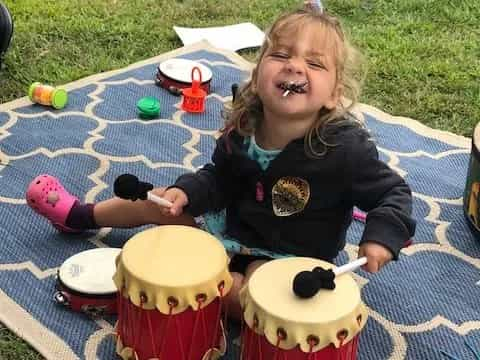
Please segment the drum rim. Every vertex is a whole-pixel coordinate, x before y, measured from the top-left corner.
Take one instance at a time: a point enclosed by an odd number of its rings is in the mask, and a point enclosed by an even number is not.
[[[184,85],[189,86],[193,85],[192,84],[191,82],[186,82],[175,79],[170,77],[164,73],[158,68],[158,72],[157,77],[158,79],[158,75],[160,75],[167,79],[172,81],[173,82]],[[202,82],[201,84],[207,84],[212,81],[211,80],[210,78],[210,80]]]
[[[80,292],[80,291],[73,289],[66,284],[61,280],[59,272],[57,274],[57,280],[56,278],[57,283],[56,285],[58,290],[67,292],[70,295],[82,298],[99,299],[101,299],[116,298],[118,290],[113,292],[89,293]]]
[[[167,78],[173,81],[184,84],[190,84],[193,82],[187,82],[180,80],[179,80],[168,75],[163,71],[161,70],[161,66],[167,62],[172,61],[185,61],[198,64],[205,68],[209,70],[210,75],[208,79],[201,82],[201,84],[205,84],[210,82],[213,78],[213,71],[208,67],[200,62],[188,59],[178,58],[170,58],[172,59],[167,59],[161,62],[157,67],[158,72]]]

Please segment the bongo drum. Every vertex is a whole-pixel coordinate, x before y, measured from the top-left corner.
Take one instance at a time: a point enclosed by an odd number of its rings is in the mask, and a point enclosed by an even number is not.
[[[228,269],[228,257],[222,244],[214,237],[205,231],[192,227],[176,225],[166,225],[148,229],[133,236],[125,245],[117,261],[117,270],[114,276],[115,285],[119,288],[117,332],[117,354],[124,359],[153,359],[186,360],[216,359],[225,352],[225,340],[221,318],[222,306],[222,299],[231,288],[232,279]]]
[[[192,87],[192,71],[194,67],[199,68],[202,80],[199,87],[204,90],[208,94],[210,89],[210,85],[212,77],[212,71],[206,66],[200,63],[190,60],[178,58],[172,58],[174,59],[169,59],[159,64],[157,71],[155,82],[157,85],[175,94],[181,95],[182,89]]]
[[[335,290],[321,289],[314,297],[307,299],[297,298],[292,289],[292,283],[297,273],[320,266],[326,269],[332,268],[332,264],[312,258],[292,257],[273,260],[262,265],[254,272],[246,286],[241,289],[240,299],[244,315],[244,322],[242,332],[242,360],[274,360],[278,359],[297,360],[338,360],[342,359],[351,360],[356,359],[359,333],[367,321],[367,313],[360,297],[360,292],[353,278],[347,273],[335,278]]]
[[[57,290],[54,295],[54,300],[58,303],[71,309],[71,310],[83,312],[90,316],[97,317],[104,315],[116,313],[117,307],[117,289],[112,279],[115,272],[115,260],[121,249],[113,248],[99,248],[84,251],[70,257],[61,265],[57,273],[56,286]]]
[[[472,139],[472,145],[468,170],[463,200],[464,213],[468,223],[474,235],[478,238],[480,238],[480,182],[480,153],[478,147],[480,143],[480,123],[475,126],[475,127]]]

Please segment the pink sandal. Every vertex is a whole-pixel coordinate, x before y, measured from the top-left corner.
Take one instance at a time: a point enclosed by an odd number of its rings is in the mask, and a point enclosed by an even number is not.
[[[66,220],[70,211],[74,204],[78,199],[74,196],[68,193],[60,183],[58,179],[49,175],[44,174],[36,177],[29,185],[26,194],[27,203],[33,210],[47,218],[58,230],[65,232],[78,233],[79,231],[66,226]]]

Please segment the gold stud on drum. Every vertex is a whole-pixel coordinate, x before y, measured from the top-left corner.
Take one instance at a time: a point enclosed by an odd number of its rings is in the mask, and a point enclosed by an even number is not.
[[[204,303],[207,299],[207,295],[203,293],[199,294],[197,294],[195,298],[198,303]]]
[[[255,313],[253,316],[253,326],[254,328],[258,328],[259,322],[258,317]]]
[[[282,341],[287,339],[287,334],[285,330],[286,329],[284,329],[280,327],[280,328],[277,329],[277,335],[278,339]]]
[[[143,292],[141,292],[139,296],[141,303],[144,304],[148,302],[148,298],[146,294]]]
[[[348,330],[344,329],[343,329],[337,333],[337,337],[342,343],[348,336]]]
[[[169,307],[172,308],[173,308],[177,307],[179,302],[178,301],[175,297],[170,296],[169,298],[168,296],[167,302]]]

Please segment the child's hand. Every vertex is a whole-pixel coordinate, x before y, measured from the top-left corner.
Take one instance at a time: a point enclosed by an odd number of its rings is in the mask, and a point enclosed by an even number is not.
[[[161,210],[164,215],[177,216],[181,215],[183,212],[183,207],[188,204],[188,198],[185,192],[178,188],[168,188],[170,189],[162,188],[158,188],[154,190],[155,195],[157,195],[169,201],[173,204],[171,207],[161,207]]]
[[[365,256],[367,257],[367,264],[361,267],[367,271],[373,273],[377,272],[387,263],[392,260],[393,256],[391,252],[387,248],[382,245],[378,243],[372,242],[365,242],[360,245],[358,254],[358,258]]]

